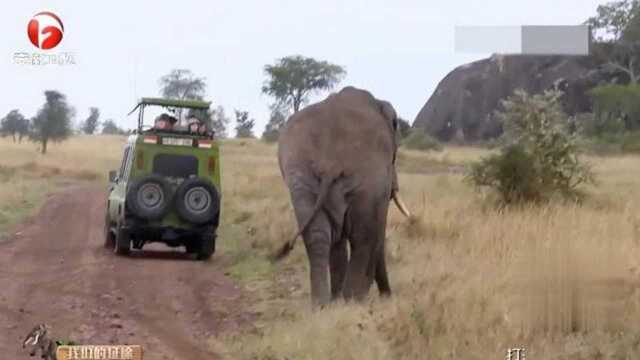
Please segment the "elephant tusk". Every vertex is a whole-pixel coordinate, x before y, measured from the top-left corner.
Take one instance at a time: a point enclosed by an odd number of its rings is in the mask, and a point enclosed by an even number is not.
[[[402,214],[409,218],[411,217],[411,214],[404,203],[401,199],[398,193],[398,191],[394,191],[392,196],[394,201],[394,202]]]

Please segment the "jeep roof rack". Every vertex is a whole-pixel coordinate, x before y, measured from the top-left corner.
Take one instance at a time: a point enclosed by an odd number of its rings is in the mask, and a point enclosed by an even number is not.
[[[130,111],[128,115],[130,115],[140,108],[138,119],[138,130],[142,131],[143,114],[145,106],[154,106],[172,107],[193,109],[202,110],[206,110],[210,108],[211,102],[204,101],[200,100],[186,100],[170,98],[164,98],[142,97],[134,108]]]
[[[200,100],[187,100],[168,98],[158,98],[144,97],[140,100],[139,104],[150,105],[156,105],[168,107],[176,107],[198,109],[208,109],[212,103]]]

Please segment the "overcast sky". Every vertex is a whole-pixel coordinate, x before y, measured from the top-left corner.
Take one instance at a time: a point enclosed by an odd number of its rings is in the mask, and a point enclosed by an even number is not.
[[[208,1],[21,1],[5,1],[0,17],[0,77],[4,82],[0,99],[0,117],[16,107],[27,116],[33,116],[44,101],[43,90],[56,89],[64,93],[77,111],[76,122],[87,118],[89,106],[100,107],[102,119],[112,118],[125,128],[134,128],[136,119],[126,116],[138,97],[158,95],[158,79],[174,68],[186,68],[208,80],[207,98],[217,105],[223,105],[230,116],[234,109],[247,110],[257,120],[256,133],[261,133],[268,116],[269,98],[260,92],[264,78],[263,67],[277,58],[295,54],[313,57],[344,66],[349,74],[340,86],[352,85],[370,90],[375,96],[391,101],[401,116],[412,121],[444,76],[459,65],[485,57],[490,54],[462,54],[453,52],[454,25],[577,25],[595,13],[596,6],[605,1],[589,0],[457,0],[441,1],[419,0],[365,0],[280,1],[258,0]],[[27,24],[33,15],[46,10],[56,13],[64,23],[64,39],[55,49],[43,51],[34,47],[27,37]],[[13,64],[14,53],[23,51],[34,53],[74,53],[76,65],[25,66]]]

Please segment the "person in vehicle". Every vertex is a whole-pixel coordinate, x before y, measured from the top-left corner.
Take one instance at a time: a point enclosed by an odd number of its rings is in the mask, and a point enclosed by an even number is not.
[[[154,123],[154,127],[155,129],[164,130],[172,130],[177,121],[177,119],[165,113],[163,113],[155,119]]]
[[[197,134],[200,127],[202,123],[201,122],[198,118],[192,115],[190,116],[189,116],[187,120],[188,128],[189,133]]]
[[[188,125],[188,131],[193,134],[197,134],[202,136],[206,136],[208,134],[208,130],[206,124],[204,123],[196,117],[192,115],[187,119]]]

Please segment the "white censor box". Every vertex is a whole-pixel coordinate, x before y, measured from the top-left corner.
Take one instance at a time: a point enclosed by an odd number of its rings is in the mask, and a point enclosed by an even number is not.
[[[455,52],[472,53],[497,53],[509,55],[562,55],[585,56],[590,54],[591,34],[589,26],[585,25],[575,26],[456,26],[455,31]]]

